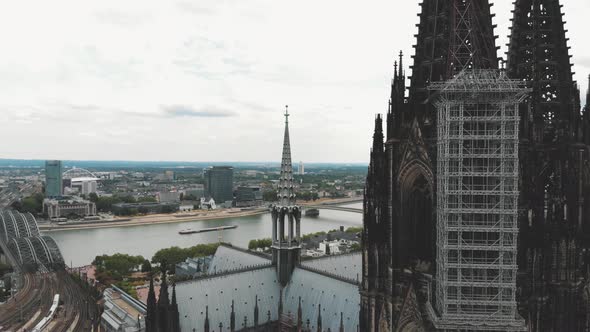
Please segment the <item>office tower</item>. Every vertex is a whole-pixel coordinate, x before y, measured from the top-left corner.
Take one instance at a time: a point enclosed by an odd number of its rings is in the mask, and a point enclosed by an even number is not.
[[[45,162],[46,181],[45,192],[46,197],[59,197],[63,195],[62,184],[62,177],[63,171],[62,162],[59,160],[49,160]]]
[[[229,201],[233,201],[233,167],[229,166],[214,166],[206,169],[204,174],[205,178],[205,184],[208,195],[212,197],[218,205],[222,204]]]

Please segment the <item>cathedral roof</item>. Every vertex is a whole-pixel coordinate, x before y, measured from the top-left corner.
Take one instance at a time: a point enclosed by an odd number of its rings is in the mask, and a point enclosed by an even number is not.
[[[284,313],[291,312],[296,319],[299,297],[301,297],[303,323],[310,319],[310,326],[312,331],[316,330],[318,307],[321,304],[322,328],[324,330],[339,331],[340,314],[343,313],[344,331],[357,331],[359,320],[360,299],[358,286],[352,283],[347,282],[335,279],[331,277],[300,268],[295,268],[289,283],[285,288],[283,297],[284,301]]]
[[[255,255],[244,250],[222,244],[218,247],[209,267],[208,274],[217,274],[239,269],[267,265],[271,263],[270,259],[257,255]]]
[[[258,298],[259,324],[266,323],[269,309],[272,321],[278,320],[278,307],[281,288],[274,266],[268,266],[269,260],[242,249],[222,245],[218,249],[212,262],[217,266],[216,274],[176,284],[181,331],[201,330],[204,325],[207,306],[210,327],[218,327],[221,322],[225,328],[229,326],[232,300],[233,301],[237,329],[241,328],[246,316],[249,327],[254,326],[254,302]],[[317,323],[318,306],[321,304],[323,329],[329,328],[333,331],[338,331],[342,312],[345,331],[356,331],[358,323],[360,299],[356,282],[345,280],[348,274],[338,269],[334,274],[341,276],[335,278],[328,273],[339,264],[350,264],[360,266],[360,254],[334,256],[305,262],[308,266],[296,267],[289,283],[283,289],[283,313],[291,315],[296,320],[300,296],[302,305],[302,319],[305,324],[308,318],[313,329]],[[319,267],[320,261],[326,262],[327,270]]]
[[[267,321],[267,311],[271,311],[271,320],[276,321],[278,316],[277,308],[279,300],[280,284],[277,279],[274,266],[221,275],[184,282],[177,283],[177,298],[179,309],[181,331],[202,330],[205,320],[205,314],[207,306],[210,325],[216,328],[221,321],[224,327],[229,327],[232,300],[234,303],[234,308],[237,326],[241,326],[246,315],[249,326],[253,326],[254,320],[254,304],[257,295],[260,313],[259,322],[263,323]]]
[[[304,261],[300,264],[304,267],[321,272],[322,272],[355,282],[361,278],[362,274],[362,259],[360,251],[355,253],[338,255],[326,256]]]

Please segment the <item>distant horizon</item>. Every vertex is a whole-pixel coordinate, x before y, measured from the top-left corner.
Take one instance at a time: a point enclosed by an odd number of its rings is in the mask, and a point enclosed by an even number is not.
[[[208,165],[215,166],[223,165],[230,166],[238,165],[239,166],[253,166],[280,165],[280,161],[193,161],[171,160],[110,160],[90,159],[86,160],[66,159],[30,159],[8,158],[0,158],[0,167],[37,166],[42,166],[46,160],[60,160],[65,163],[64,167],[77,167],[76,163],[83,164],[90,164],[94,163],[99,164],[128,164],[132,165],[153,164],[159,164],[177,167],[188,166],[197,166],[199,167]],[[307,162],[303,161],[304,167],[339,165],[346,166],[367,166],[369,163],[361,162]],[[296,167],[301,161],[293,161],[293,166]],[[103,168],[105,165],[101,165]]]

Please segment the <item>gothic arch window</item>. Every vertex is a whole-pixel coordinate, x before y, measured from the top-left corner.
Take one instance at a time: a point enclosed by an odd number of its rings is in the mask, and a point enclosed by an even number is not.
[[[425,272],[432,272],[435,266],[434,262],[436,255],[436,222],[433,211],[433,196],[432,175],[427,166],[417,161],[404,168],[404,172],[400,172],[400,186],[401,200],[400,213],[401,217],[400,221],[402,229],[399,233],[405,235],[395,240],[401,242],[401,248],[404,252],[401,253],[405,258],[406,263]]]

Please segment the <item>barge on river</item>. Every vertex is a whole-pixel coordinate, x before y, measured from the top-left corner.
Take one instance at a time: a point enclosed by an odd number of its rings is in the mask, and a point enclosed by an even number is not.
[[[207,232],[222,230],[230,229],[234,229],[238,227],[237,225],[230,225],[228,226],[222,226],[209,228],[197,229],[199,230],[188,229],[179,231],[179,234],[184,235]]]

